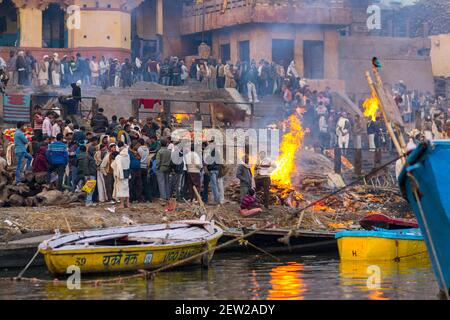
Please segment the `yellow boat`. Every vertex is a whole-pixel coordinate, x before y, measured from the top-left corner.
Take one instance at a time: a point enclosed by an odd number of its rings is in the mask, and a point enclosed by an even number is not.
[[[79,267],[82,273],[94,273],[117,272],[145,269],[153,269],[168,265],[191,257],[216,246],[217,242],[224,232],[212,222],[193,220],[154,225],[142,225],[94,230],[58,235],[40,244],[39,249],[40,253],[44,255],[45,262],[50,272],[57,274],[66,274],[69,267],[74,266]],[[212,259],[214,252],[213,250],[209,253],[182,264],[198,264],[207,265]]]
[[[341,261],[363,261],[367,260],[376,261],[398,261],[408,259],[428,259],[427,250],[422,236],[419,229],[395,230],[389,230],[380,229],[372,231],[345,231],[336,233],[336,237],[338,244],[338,248]]]

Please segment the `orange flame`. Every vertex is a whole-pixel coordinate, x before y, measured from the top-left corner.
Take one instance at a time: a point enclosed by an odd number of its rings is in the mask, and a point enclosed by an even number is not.
[[[336,210],[320,202],[319,202],[313,206],[313,211],[316,212],[337,213],[336,212]]]
[[[271,175],[272,182],[277,185],[289,188],[292,184],[291,175],[296,169],[295,160],[297,152],[300,148],[304,137],[304,132],[300,121],[296,115],[292,115],[287,119],[286,123],[290,130],[291,131],[283,135],[283,137],[280,148],[280,154],[275,163],[276,164],[276,168]]]
[[[188,120],[192,117],[190,115],[186,114],[174,114],[174,117],[178,124],[180,124],[184,121],[182,120]]]
[[[364,112],[364,116],[368,118],[372,118],[372,121],[376,121],[376,118],[377,112],[379,108],[379,101],[375,94],[373,93],[372,92],[372,97],[365,100],[363,104]]]

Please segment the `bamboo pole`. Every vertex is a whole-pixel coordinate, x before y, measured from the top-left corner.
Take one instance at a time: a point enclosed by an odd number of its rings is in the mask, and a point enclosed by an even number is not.
[[[394,126],[395,130],[397,133],[398,140],[400,145],[403,150],[403,152],[406,151],[406,143],[402,134],[400,126],[396,123],[394,123]],[[384,96],[386,93],[384,87],[384,85],[379,72],[378,68],[374,67],[373,68],[373,72],[375,76],[379,90],[382,90]],[[382,100],[380,99],[379,99],[380,101]]]
[[[378,89],[371,77],[369,71],[366,71],[366,78],[370,87],[372,94],[376,96],[379,102],[379,106],[383,116],[383,118],[385,122],[387,130],[393,142],[397,152],[401,158],[402,163],[406,163],[406,160],[404,156],[404,151],[401,146],[399,141],[392,127],[392,123],[389,119],[384,108],[382,100],[380,97],[380,94]],[[375,74],[379,77],[378,73]]]

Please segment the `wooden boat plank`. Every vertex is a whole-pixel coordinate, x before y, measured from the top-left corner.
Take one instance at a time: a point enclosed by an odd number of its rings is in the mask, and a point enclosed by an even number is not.
[[[76,241],[85,238],[99,236],[105,236],[113,234],[118,235],[122,234],[124,236],[128,234],[133,233],[148,231],[169,230],[180,228],[185,228],[189,226],[188,224],[173,223],[171,224],[145,225],[127,227],[103,229],[86,231],[68,234],[57,237],[48,241],[48,246],[55,248],[64,244]]]
[[[176,239],[172,238],[168,239],[162,238],[156,238],[140,237],[136,237],[132,236],[134,237],[128,237],[128,241],[133,241],[145,243],[159,243],[168,244],[180,242],[187,242],[185,241],[189,239]],[[195,239],[196,238],[192,238],[188,240],[195,241],[203,241],[204,239],[205,238],[201,238]]]
[[[107,236],[93,237],[85,238],[81,240],[75,242],[75,244],[95,243],[98,242],[108,240],[123,238],[123,237],[127,235],[120,234],[116,235],[111,235]]]

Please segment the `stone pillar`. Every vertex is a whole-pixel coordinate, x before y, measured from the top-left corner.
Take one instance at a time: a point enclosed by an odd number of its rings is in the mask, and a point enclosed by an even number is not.
[[[164,21],[163,0],[156,0],[156,34],[161,35],[165,34],[164,33]],[[173,22],[176,23],[176,21]]]
[[[326,28],[324,32],[324,75],[325,79],[338,79],[338,66],[339,62],[338,45],[338,35],[337,31],[333,28]]]
[[[14,4],[18,9],[18,22],[20,33],[20,46],[25,47],[42,48],[42,10],[44,10],[48,3],[40,1],[36,1],[30,0],[31,1],[21,0],[13,0]]]
[[[230,59],[233,64],[235,64],[237,61],[239,56],[238,53],[238,47],[237,32],[238,31],[234,30],[230,32]]]

